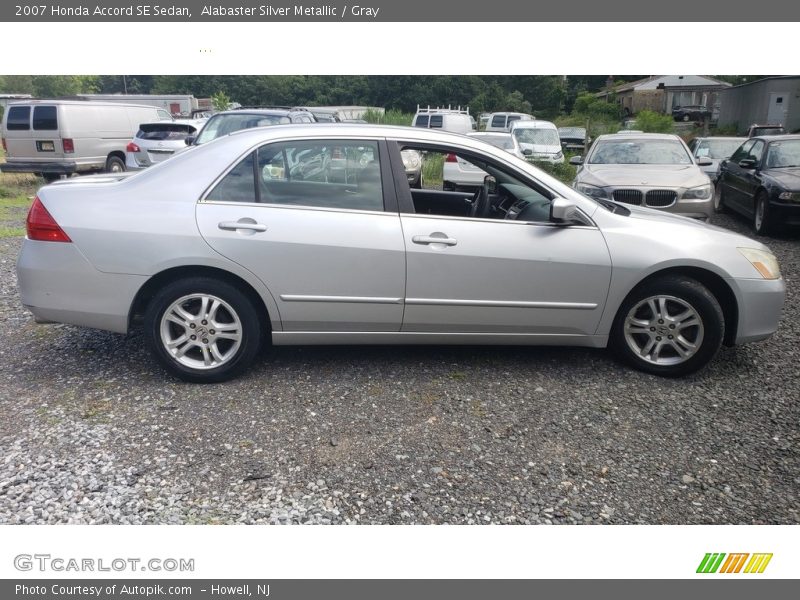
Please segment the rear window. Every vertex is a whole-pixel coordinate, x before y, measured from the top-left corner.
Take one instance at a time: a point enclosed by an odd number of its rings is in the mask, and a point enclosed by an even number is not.
[[[432,115],[430,118],[430,125],[428,125],[432,128],[442,128],[443,126],[443,116],[441,115]]]
[[[33,114],[33,130],[58,130],[57,114],[57,110],[56,106],[35,106]]]
[[[30,130],[30,106],[25,106],[23,107],[10,107],[9,110],[6,125],[7,130]]]
[[[491,125],[493,127],[505,127],[506,123],[506,119],[505,115],[497,115],[492,118],[492,122]]]
[[[429,119],[428,115],[418,115],[415,121],[414,125],[417,127],[423,127],[427,128],[429,124]]]
[[[189,125],[167,124],[163,125],[151,124],[143,124],[140,128],[135,137],[143,140],[164,141],[179,141],[184,140],[187,136],[196,132],[196,128]]]

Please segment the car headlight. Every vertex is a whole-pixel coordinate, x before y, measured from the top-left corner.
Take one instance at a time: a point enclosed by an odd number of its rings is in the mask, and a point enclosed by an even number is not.
[[[602,188],[593,185],[582,183],[578,183],[575,187],[578,191],[583,193],[593,198],[608,199],[608,195],[606,191]]]
[[[700,186],[689,189],[685,191],[682,197],[684,199],[707,199],[711,198],[712,194],[712,187],[709,183],[704,185]]]
[[[785,200],[800,201],[800,192],[790,192],[786,191],[788,192],[783,192],[778,196],[780,200]]]
[[[749,248],[745,248],[739,247],[739,252],[748,260],[764,279],[777,279],[781,276],[777,259],[772,253],[764,250]]]
[[[556,153],[554,157],[554,160],[559,160],[563,158],[563,153],[560,151]]]
[[[419,154],[415,151],[403,151],[401,154],[405,170],[414,170],[418,169],[421,165],[421,159]]]

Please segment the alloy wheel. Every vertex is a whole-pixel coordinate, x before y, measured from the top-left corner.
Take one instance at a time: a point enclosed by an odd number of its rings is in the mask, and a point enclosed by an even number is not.
[[[675,296],[659,295],[646,298],[634,305],[626,316],[624,324],[624,338],[629,348],[641,359],[651,364],[663,366],[676,365],[685,362],[694,356],[701,347],[704,335],[704,326],[698,311],[686,301]]]

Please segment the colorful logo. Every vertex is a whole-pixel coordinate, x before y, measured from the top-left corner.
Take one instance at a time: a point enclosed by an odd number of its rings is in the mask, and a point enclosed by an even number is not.
[[[746,553],[706,553],[696,570],[697,573],[724,573],[728,574],[735,573],[763,573],[770,561],[773,555],[772,553],[756,553],[752,554]]]

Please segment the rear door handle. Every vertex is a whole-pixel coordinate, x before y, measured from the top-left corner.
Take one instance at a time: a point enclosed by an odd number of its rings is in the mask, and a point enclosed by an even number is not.
[[[454,246],[458,243],[456,239],[448,237],[441,233],[441,237],[435,235],[425,236],[412,236],[412,242],[416,244],[426,245],[431,244],[442,244],[448,246]]]
[[[244,221],[227,221],[218,223],[218,228],[222,230],[229,230],[233,231],[238,230],[248,230],[256,232],[263,232],[267,230],[267,226],[263,224],[254,222]]]

